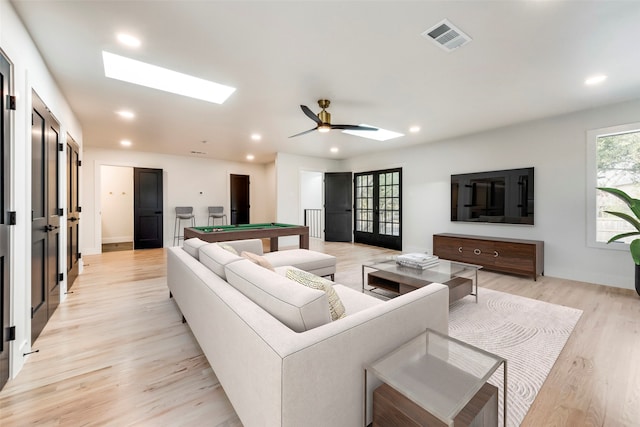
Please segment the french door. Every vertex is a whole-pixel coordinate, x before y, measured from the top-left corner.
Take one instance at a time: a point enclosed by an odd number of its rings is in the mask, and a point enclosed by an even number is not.
[[[354,241],[356,242],[398,250],[402,250],[402,168],[359,173],[355,173],[354,186],[354,202],[355,206],[354,225]]]
[[[0,106],[2,106],[0,114],[0,247],[0,320],[1,324],[0,337],[0,390],[9,379],[10,363],[10,343],[12,339],[10,331],[10,309],[11,301],[10,278],[10,262],[9,227],[11,223],[8,219],[8,212],[10,208],[10,189],[12,177],[10,167],[11,160],[9,151],[10,147],[11,129],[10,111],[12,108],[7,101],[10,100],[10,78],[11,66],[7,59],[0,52]]]
[[[71,288],[78,275],[80,255],[79,248],[80,211],[79,200],[79,169],[80,165],[79,154],[79,148],[76,142],[67,133],[67,290]]]
[[[59,304],[60,298],[60,282],[63,278],[59,268],[60,252],[60,220],[61,210],[59,202],[59,125],[43,102],[36,93],[32,92],[33,103],[31,136],[32,142],[32,208],[31,295],[31,341],[34,342]]]

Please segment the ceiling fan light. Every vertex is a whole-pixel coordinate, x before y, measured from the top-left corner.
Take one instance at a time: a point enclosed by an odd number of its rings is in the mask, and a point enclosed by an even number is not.
[[[324,133],[329,132],[331,129],[330,125],[323,124],[318,126],[318,131]]]

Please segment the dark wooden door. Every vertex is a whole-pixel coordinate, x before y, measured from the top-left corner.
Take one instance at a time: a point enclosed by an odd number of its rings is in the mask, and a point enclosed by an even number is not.
[[[32,316],[31,341],[34,342],[57,307],[60,300],[60,283],[61,277],[59,269],[60,253],[59,241],[60,233],[59,182],[58,176],[59,164],[59,125],[37,94],[33,91],[32,132],[32,284]]]
[[[134,249],[160,248],[163,247],[163,169],[134,168]]]
[[[342,173],[325,173],[325,241],[348,242],[352,241],[352,172],[344,172]]]
[[[230,200],[231,218],[231,224],[250,224],[250,192],[249,194],[250,179],[248,175],[238,175],[230,174],[230,192],[231,196]]]
[[[0,53],[0,104],[3,108],[0,117],[0,178],[2,182],[0,182],[0,317],[2,324],[2,328],[0,332],[0,390],[9,378],[10,357],[9,353],[10,329],[10,305],[11,295],[10,291],[9,260],[10,255],[8,210],[10,205],[9,192],[12,177],[10,171],[10,158],[9,153],[11,132],[10,127],[9,106],[6,101],[9,94],[9,87],[11,67],[6,58]]]
[[[78,187],[80,162],[79,157],[79,147],[71,137],[67,133],[67,289],[70,289],[78,275],[80,254],[79,249],[80,210],[79,201],[79,185]]]
[[[361,243],[393,249],[402,250],[401,220],[402,216],[402,169],[389,169],[355,174],[354,202],[355,206],[354,231],[354,239],[355,243]]]

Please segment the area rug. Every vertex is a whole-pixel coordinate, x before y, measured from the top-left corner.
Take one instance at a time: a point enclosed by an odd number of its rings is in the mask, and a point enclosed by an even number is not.
[[[507,359],[507,380],[508,384],[507,403],[507,426],[515,427],[520,425],[582,314],[582,310],[557,305],[487,289],[480,287],[477,305],[472,296],[465,297],[450,305],[449,335]],[[336,273],[335,281],[359,291],[363,288],[360,268]],[[504,425],[502,421],[503,413],[503,370],[501,366],[491,378],[490,382],[499,388],[499,408],[500,426]],[[388,294],[378,290],[378,294],[368,293],[383,299],[394,294]]]
[[[579,319],[582,314],[581,310],[557,305],[487,289],[480,287],[478,303],[471,297],[465,297],[450,306],[449,332],[451,336],[507,359],[507,426],[519,426],[524,418]],[[499,388],[499,425],[503,425],[502,419],[503,409],[503,371],[501,366],[488,381]]]

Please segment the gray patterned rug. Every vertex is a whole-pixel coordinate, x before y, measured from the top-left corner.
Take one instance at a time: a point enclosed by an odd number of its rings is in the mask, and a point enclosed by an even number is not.
[[[519,426],[524,418],[579,319],[582,314],[581,310],[557,305],[487,289],[480,287],[478,305],[473,297],[465,297],[450,306],[450,317],[449,332],[451,336],[507,359],[507,381],[508,385],[507,402],[507,426]],[[499,388],[499,402],[500,426],[502,421],[503,372],[501,367],[488,381]]]

